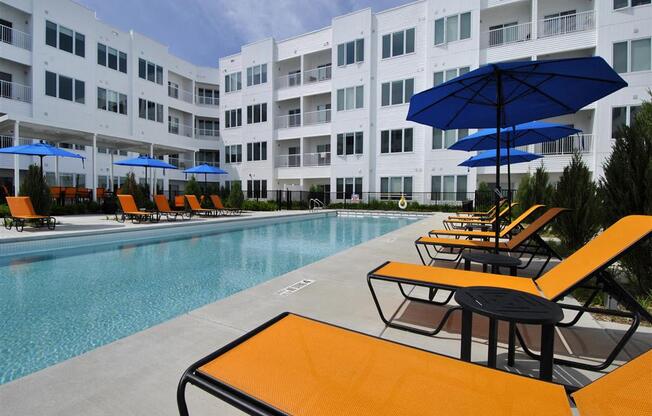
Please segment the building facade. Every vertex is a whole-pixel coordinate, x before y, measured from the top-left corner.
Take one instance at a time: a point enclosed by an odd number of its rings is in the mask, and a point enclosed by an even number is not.
[[[441,131],[406,121],[409,99],[414,94],[488,63],[501,61],[603,56],[630,85],[572,115],[547,120],[577,127],[584,133],[552,143],[530,146],[527,150],[545,155],[543,162],[554,181],[559,176],[574,150],[579,150],[597,179],[613,144],[613,133],[621,124],[628,124],[652,85],[652,7],[649,0],[462,0],[455,2],[424,0],[376,13],[366,9],[333,18],[329,27],[281,41],[266,39],[242,46],[240,53],[219,59],[219,69],[196,67],[170,55],[166,48],[135,33],[122,33],[96,20],[91,12],[67,0],[45,1],[2,0],[0,9],[13,26],[0,51],[0,76],[12,75],[11,98],[0,98],[1,134],[16,130],[57,142],[97,143],[97,147],[156,154],[185,166],[205,159],[218,164],[230,174],[219,182],[241,181],[249,196],[269,197],[268,190],[307,190],[315,186],[337,199],[355,194],[390,199],[404,194],[426,204],[464,199],[481,181],[492,185],[495,180],[491,168],[467,169],[456,166],[471,155],[445,149],[474,130]],[[85,103],[59,98],[48,96],[46,81],[49,72],[85,82]],[[77,56],[65,37],[64,48],[48,45],[48,24],[65,28],[75,46],[78,32],[85,36],[86,58]],[[103,67],[96,58],[102,54],[99,43],[118,51],[118,70]],[[106,111],[97,103],[101,88],[117,93],[117,111]],[[172,172],[158,178],[163,189],[181,188],[183,175]],[[542,162],[512,166],[514,183]],[[106,176],[109,155],[99,153],[94,160],[98,176]],[[59,172],[79,172],[73,161],[60,161]],[[21,84],[31,91],[29,103],[15,94]],[[125,52],[127,75],[120,72],[120,54]],[[120,114],[122,93],[128,102],[126,115]],[[138,117],[141,100],[145,100],[146,117]],[[145,60],[145,78],[139,77],[140,60]],[[75,141],[68,137],[78,133],[85,138]],[[12,166],[13,161],[2,160],[0,167]],[[85,166],[86,178],[93,176],[91,167]]]

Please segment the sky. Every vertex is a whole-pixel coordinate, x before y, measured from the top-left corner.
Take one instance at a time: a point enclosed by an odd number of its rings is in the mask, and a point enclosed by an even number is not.
[[[333,17],[369,7],[375,12],[406,3],[411,0],[219,0],[75,0],[95,11],[99,20],[123,30],[132,29],[168,46],[172,54],[198,65],[217,67],[218,58],[239,52],[241,45],[269,37],[279,40],[329,26]]]

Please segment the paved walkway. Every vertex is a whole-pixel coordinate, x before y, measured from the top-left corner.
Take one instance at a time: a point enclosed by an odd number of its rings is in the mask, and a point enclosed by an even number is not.
[[[378,317],[367,287],[365,274],[385,260],[419,262],[412,242],[425,231],[440,225],[443,215],[436,215],[385,235],[279,277],[151,328],[4,385],[0,386],[0,413],[10,415],[176,415],[175,395],[177,383],[183,371],[193,362],[283,311],[291,311],[371,334],[415,345],[455,357],[459,356],[459,336],[454,328],[440,336],[430,338],[385,328]],[[193,387],[188,387],[188,398],[191,415],[235,415],[239,412]],[[410,305],[401,305],[401,299],[393,288],[381,288],[384,305],[399,307],[405,319],[418,319],[424,313]],[[622,330],[622,326],[609,324],[612,333],[604,332],[602,324],[591,319],[583,319],[582,328],[592,337],[599,337],[601,345],[611,341],[610,336]],[[585,384],[600,374],[555,367],[555,380]],[[627,360],[652,344],[652,330],[642,329],[621,359]],[[293,294],[279,295],[281,289],[306,278],[316,281]],[[473,360],[485,361],[484,340],[475,340]],[[536,366],[520,357],[518,371],[528,373]],[[505,365],[505,350],[499,349],[499,365]]]

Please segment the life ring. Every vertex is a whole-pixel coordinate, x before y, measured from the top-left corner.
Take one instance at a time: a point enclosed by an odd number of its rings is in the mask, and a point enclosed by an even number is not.
[[[404,210],[407,208],[408,204],[404,196],[405,195],[402,195],[398,203],[398,207],[402,210]]]

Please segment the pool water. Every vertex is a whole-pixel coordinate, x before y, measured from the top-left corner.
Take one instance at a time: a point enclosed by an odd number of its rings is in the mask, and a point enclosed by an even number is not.
[[[10,261],[0,265],[0,384],[5,383],[167,320],[363,242],[413,222],[412,218],[393,218],[324,216],[319,218],[273,224],[227,232],[197,235],[143,244],[117,244],[54,252],[46,257],[30,258],[12,257]]]

